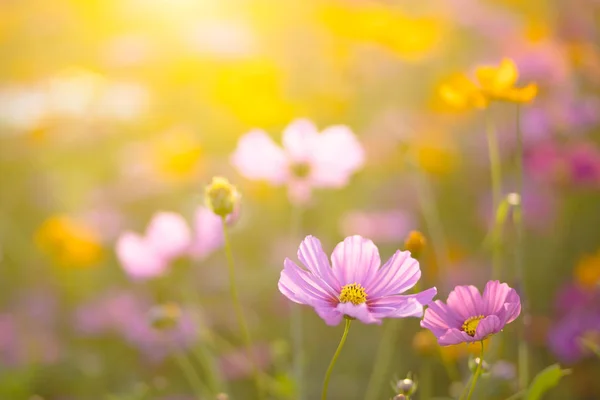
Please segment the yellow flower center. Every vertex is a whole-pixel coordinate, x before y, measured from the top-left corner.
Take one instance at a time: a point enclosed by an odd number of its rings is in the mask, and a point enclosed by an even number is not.
[[[361,284],[354,283],[343,286],[339,298],[340,302],[345,303],[350,302],[355,305],[358,305],[366,302],[367,294]]]
[[[294,177],[301,178],[305,178],[309,176],[311,171],[311,168],[309,164],[302,162],[298,163],[296,163],[291,165],[290,169]]]
[[[468,318],[462,325],[461,330],[467,333],[469,336],[474,337],[476,332],[476,330],[480,322],[484,317],[483,315],[478,315],[480,316],[476,316]]]

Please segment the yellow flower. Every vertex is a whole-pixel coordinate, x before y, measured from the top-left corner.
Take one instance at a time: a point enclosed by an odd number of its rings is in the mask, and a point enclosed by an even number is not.
[[[102,250],[99,235],[91,228],[66,216],[52,216],[41,224],[35,235],[35,242],[38,248],[50,257],[56,264],[66,267],[86,267],[97,263],[102,258]]]
[[[580,261],[576,267],[574,273],[577,283],[586,288],[592,288],[600,284],[600,251],[599,251],[592,255],[584,256]]]
[[[444,102],[453,108],[459,110],[465,110],[473,108],[484,108],[488,106],[488,101],[477,86],[464,74],[455,74],[451,76],[440,85],[438,89],[439,96],[444,100]]]
[[[515,87],[519,75],[516,65],[512,60],[506,58],[502,60],[499,66],[481,66],[476,69],[475,74],[482,94],[490,100],[498,100],[519,103],[526,103],[532,101],[537,94],[537,85],[534,83],[530,83],[524,87]]]

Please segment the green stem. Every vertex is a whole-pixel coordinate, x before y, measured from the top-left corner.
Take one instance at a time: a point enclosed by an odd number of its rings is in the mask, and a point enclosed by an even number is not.
[[[481,348],[480,361],[477,366],[471,385],[467,398],[467,400],[471,399],[478,379],[481,374],[482,370],[483,360],[483,356],[484,350],[483,341],[481,341]]]
[[[235,270],[233,254],[229,237],[228,229],[225,216],[222,219],[222,224],[224,236],[224,242],[225,250],[228,266],[230,286],[230,292],[239,326],[242,331],[244,341],[252,364],[255,383],[259,399],[264,398],[262,384],[259,371],[252,347],[252,342],[247,324],[244,315],[243,309],[240,302],[237,290],[235,275]]]
[[[190,384],[193,390],[195,396],[197,400],[200,400],[204,398],[205,387],[204,386],[196,372],[194,367],[190,361],[185,353],[180,349],[173,345],[174,349],[174,355],[175,359],[186,378]]]
[[[204,344],[195,346],[192,350],[192,354],[204,369],[205,373],[206,373],[207,385],[209,389],[209,393],[213,396],[220,392],[222,387],[221,379],[219,375],[216,371],[216,368],[208,350],[204,346]]]
[[[327,395],[328,387],[332,371],[334,366],[345,343],[349,330],[350,325],[351,323],[351,319],[347,318],[345,320],[345,326],[343,335],[326,372],[322,391],[321,400],[327,400]]]
[[[296,388],[296,395],[298,400],[305,400],[304,389],[304,368],[305,360],[303,348],[303,322],[301,305],[296,304],[292,304],[291,308],[290,323],[290,333],[292,341],[293,363],[293,373],[295,378]],[[292,239],[295,240],[300,235],[302,219],[302,208],[293,205],[290,231]]]
[[[401,322],[397,320],[392,319],[384,325],[382,337],[375,360],[374,367],[368,382],[365,394],[367,400],[376,400],[380,398],[380,390],[383,386],[385,374],[394,354],[393,349],[394,342],[397,337]]]
[[[486,131],[490,164],[492,193],[492,209],[495,213],[501,202],[502,191],[501,184],[501,167],[498,141],[490,109],[488,109],[486,119]],[[502,267],[501,252],[501,239],[499,230],[494,229],[492,236],[492,264],[493,278],[497,280],[500,276]]]
[[[523,140],[520,123],[520,107],[517,103],[516,114],[517,137],[516,156],[517,184],[517,192],[519,195],[519,201],[515,208],[513,215],[513,219],[516,231],[515,256],[515,262],[517,278],[522,290],[522,320],[524,325],[520,329],[520,339],[518,347],[519,385],[519,389],[524,389],[528,386],[530,365],[528,344],[524,336],[529,319],[529,311],[523,259],[524,244],[523,201]]]
[[[505,399],[506,400],[516,400],[522,397],[526,394],[526,390],[522,390],[512,395]]]

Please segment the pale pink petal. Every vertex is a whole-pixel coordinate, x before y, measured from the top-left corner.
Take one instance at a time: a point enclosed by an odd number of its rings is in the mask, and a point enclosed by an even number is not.
[[[445,346],[459,344],[465,342],[470,342],[477,341],[466,333],[455,328],[447,330],[445,334],[441,335],[438,339],[438,345]]]
[[[281,292],[291,300],[297,303],[309,305],[315,307],[326,307],[338,302],[337,297],[333,296],[328,292],[328,288],[317,278],[316,280],[309,272],[305,271],[299,267],[292,261],[286,258],[284,262],[284,268],[281,273],[278,285]]]
[[[291,178],[288,187],[288,195],[290,202],[296,206],[305,206],[309,204],[311,200],[312,192],[312,188],[310,182],[306,180],[302,180]]]
[[[288,176],[288,160],[283,150],[262,130],[253,130],[243,136],[239,141],[236,149],[231,158],[231,163],[244,177],[254,180],[266,180],[272,184],[277,185],[284,183]]]
[[[306,119],[298,119],[293,121],[284,129],[283,136],[283,146],[287,154],[292,161],[296,163],[305,163],[312,159],[317,145],[318,137],[318,130],[312,122]]]
[[[483,315],[483,301],[481,295],[476,287],[471,285],[466,286],[458,286],[449,294],[447,302],[448,306],[459,316],[464,320],[466,320],[471,317]]]
[[[336,326],[342,321],[343,317],[343,313],[336,309],[335,306],[326,306],[322,307],[315,307],[316,313],[324,320],[327,325],[332,326]]]
[[[351,175],[364,165],[364,149],[352,131],[347,126],[337,125],[325,129],[318,138],[318,143],[314,151],[311,165],[312,169],[311,180],[316,187],[331,187],[338,188],[346,185]]]
[[[420,278],[421,273],[418,261],[411,257],[410,251],[397,251],[369,280],[365,281],[365,288],[367,292],[372,298],[403,293],[414,286]]]
[[[194,217],[194,235],[190,249],[190,254],[197,259],[202,259],[206,257],[214,251],[220,248],[224,242],[223,228],[221,218],[205,207],[200,206],[196,209]]]
[[[503,306],[502,310],[496,314],[503,324],[507,324],[513,321],[520,315],[521,309],[521,304],[520,297],[514,289],[511,289],[510,293],[507,295],[506,302]]]
[[[494,315],[490,315],[482,319],[478,324],[474,338],[476,341],[483,340],[493,334],[500,332],[504,326],[502,322],[498,317]]]
[[[483,293],[483,315],[489,315],[496,314],[502,310],[506,301],[507,297],[511,291],[515,291],[505,283],[501,283],[496,280],[494,280],[487,283]]]
[[[191,242],[191,233],[184,218],[178,214],[170,212],[159,212],[154,215],[146,231],[146,240],[148,244],[152,246],[157,253],[161,255],[163,259],[170,260],[179,257],[187,251]]]
[[[126,273],[133,279],[146,279],[160,276],[164,274],[168,265],[161,257],[143,238],[136,234],[131,232],[125,232],[119,238],[116,245],[116,255]]]
[[[336,246],[331,257],[332,259],[333,273],[340,285],[356,283],[363,285],[371,279],[376,274],[381,262],[378,250],[372,241],[357,235],[347,238]]]
[[[383,322],[379,319],[378,319],[371,314],[365,302],[358,305],[348,302],[349,303],[339,303],[336,308],[339,312],[350,317],[357,319],[366,324],[380,324]]]
[[[341,291],[341,285],[335,277],[331,268],[328,257],[322,248],[320,240],[313,236],[309,235],[302,242],[299,247],[297,255],[299,259],[313,275],[323,280],[323,282],[330,288],[332,295],[337,296]]]
[[[464,320],[454,314],[454,313],[446,304],[439,300],[431,303],[425,311],[424,317],[420,324],[422,327],[430,330],[438,337],[442,336],[448,329],[461,327]]]
[[[380,298],[368,303],[369,309],[376,318],[394,318],[417,317],[423,317],[423,305],[415,298],[406,296],[396,295]]]

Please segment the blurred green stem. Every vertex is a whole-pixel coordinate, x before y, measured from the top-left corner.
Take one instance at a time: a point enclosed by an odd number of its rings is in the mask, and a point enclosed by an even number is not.
[[[302,310],[300,305],[295,303],[291,305],[290,326],[290,335],[292,340],[293,362],[293,373],[295,379],[297,400],[305,400],[304,385],[304,370],[305,358],[303,348],[303,325]],[[302,227],[302,207],[292,205],[292,213],[290,230],[292,240],[296,240],[300,234]]]
[[[203,368],[206,375],[207,383],[209,390],[210,395],[213,396],[223,390],[222,386],[222,382],[215,365],[214,360],[211,356],[210,353],[203,343],[195,346],[192,350],[193,355]]]
[[[479,377],[481,374],[482,370],[484,349],[483,341],[481,341],[481,351],[478,364],[471,383],[467,398],[467,400],[471,400],[475,387]]]
[[[206,390],[202,382],[197,374],[195,369],[185,353],[175,345],[173,345],[174,355],[175,359],[186,378],[190,384],[197,400],[202,400],[205,393],[214,393]]]
[[[341,339],[339,344],[333,356],[325,375],[322,391],[321,400],[327,400],[328,387],[332,371],[334,366],[345,343],[349,330],[350,325],[351,323],[351,319],[347,318],[345,320],[345,325],[344,332]]]
[[[501,202],[501,168],[498,141],[492,115],[491,108],[488,108],[486,115],[486,131],[491,175],[492,197],[492,209],[495,214]],[[492,276],[495,280],[500,278],[502,266],[501,255],[501,238],[499,229],[494,229],[492,235]]]
[[[385,375],[393,357],[393,347],[395,339],[398,337],[398,332],[401,325],[401,321],[392,319],[384,325],[381,340],[375,360],[373,369],[368,382],[365,394],[365,400],[376,400],[380,399],[380,395],[381,389],[384,385]]]
[[[239,326],[242,331],[243,337],[248,353],[249,358],[252,364],[255,383],[259,399],[264,398],[262,383],[259,371],[253,350],[252,349],[252,342],[248,327],[245,319],[243,309],[239,300],[235,276],[235,270],[233,254],[226,221],[226,217],[222,217],[222,223],[224,238],[225,251],[227,259],[230,284],[230,292]]]
[[[515,255],[515,263],[517,276],[517,280],[521,288],[522,318],[523,324],[520,328],[520,335],[518,349],[519,388],[524,390],[527,386],[529,381],[529,371],[530,367],[529,350],[525,336],[528,327],[529,319],[529,311],[523,257],[524,246],[523,245],[524,234],[523,213],[523,176],[524,172],[523,167],[523,140],[520,121],[520,107],[517,103],[516,110],[516,130],[517,134],[516,151],[517,191],[519,198],[514,210],[513,216],[516,232]]]

